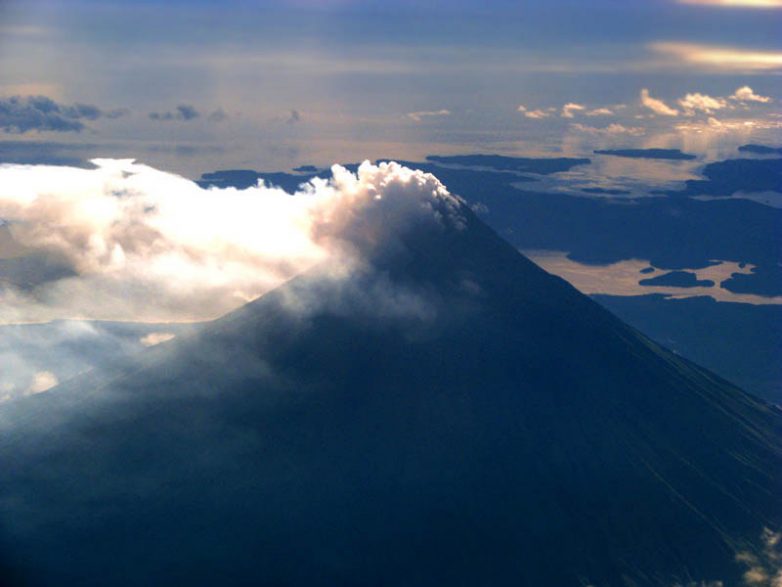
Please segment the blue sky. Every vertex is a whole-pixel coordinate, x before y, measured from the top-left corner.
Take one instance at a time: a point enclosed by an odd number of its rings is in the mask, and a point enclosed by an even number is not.
[[[103,146],[103,155],[130,155],[191,175],[219,167],[289,168],[302,163],[322,164],[383,156],[413,158],[432,152],[570,153],[595,145],[686,146],[695,143],[705,149],[743,138],[779,142],[779,75],[782,70],[782,8],[773,0],[766,7],[748,6],[760,0],[601,0],[390,2],[336,0],[139,2],[6,0],[0,4],[0,97],[44,95],[65,109],[81,103],[99,108],[101,116],[79,119],[80,129],[19,129],[0,120],[0,140]],[[688,112],[679,103],[688,94],[706,95],[725,107]],[[671,117],[640,104],[643,88],[678,114]],[[760,99],[741,101],[730,96],[745,85]]]

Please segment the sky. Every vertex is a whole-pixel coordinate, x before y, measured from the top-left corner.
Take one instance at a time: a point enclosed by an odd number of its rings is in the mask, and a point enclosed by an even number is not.
[[[621,207],[700,178],[704,163],[736,157],[739,144],[782,145],[782,0],[267,0],[67,0],[0,0],[0,328],[0,363],[13,366],[0,375],[0,399],[45,390],[106,357],[73,351],[71,341],[88,333],[105,348],[143,347],[174,337],[183,323],[212,319],[244,304],[334,252],[334,243],[315,238],[329,201],[350,202],[361,177],[338,184],[311,183],[295,198],[268,186],[205,189],[188,180],[222,169],[287,171],[306,164],[320,167],[384,158],[417,162],[432,154],[494,153],[530,157],[589,157],[591,163],[537,178],[526,189],[546,191],[564,218],[580,208],[569,197],[608,198]],[[719,253],[704,267],[684,267],[715,287],[648,286],[639,282],[651,259],[620,255],[607,265],[586,264],[571,257],[573,251],[550,240],[545,250],[518,247],[546,269],[564,277],[586,294],[708,295],[721,301],[779,305],[782,296],[729,290],[718,285],[731,274],[754,272],[758,260]],[[688,161],[655,160],[596,155],[594,149],[676,148],[695,155]],[[764,203],[762,226],[769,226],[782,206],[779,193],[742,194]],[[714,229],[714,242],[744,234],[739,213]],[[61,320],[110,320],[137,325],[121,337],[105,325],[73,326]],[[706,206],[691,213],[725,220]],[[762,228],[752,242],[774,241]],[[660,212],[661,231],[676,224]],[[477,182],[498,181],[496,172]]]
[[[579,154],[601,145],[694,148],[714,157],[747,141],[779,142],[782,132],[780,77],[782,70],[782,2],[775,0],[597,0],[398,2],[335,0],[210,1],[0,0],[0,152],[6,159],[69,162],[95,156],[128,157],[191,177],[225,167],[284,171],[302,164],[322,165],[383,157],[414,159],[432,153]]]

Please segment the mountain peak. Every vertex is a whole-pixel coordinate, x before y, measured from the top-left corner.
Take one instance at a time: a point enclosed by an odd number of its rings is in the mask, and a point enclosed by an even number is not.
[[[154,576],[161,583],[216,583],[305,585],[434,584],[661,586],[707,582],[738,584],[744,571],[741,561],[764,553],[764,528],[780,528],[782,516],[776,496],[782,461],[780,412],[646,339],[560,279],[541,270],[493,232],[431,176],[390,164],[360,167],[356,176],[336,168],[333,181],[311,186],[334,198],[315,215],[316,238],[337,253],[244,307],[102,374],[77,377],[44,397],[31,397],[13,407],[0,448],[0,501],[8,505],[0,541],[42,583],[136,585]]]
[[[444,185],[432,174],[410,169],[394,162],[382,162],[376,165],[365,160],[354,174],[339,165],[332,166],[332,178],[328,181],[316,179],[304,186],[305,193],[317,193],[318,201],[312,209],[312,234],[315,242],[335,245],[343,254],[346,248],[363,257],[384,256],[391,252],[413,231],[428,231],[459,230],[465,227],[464,211],[466,207],[460,199],[450,194]]]

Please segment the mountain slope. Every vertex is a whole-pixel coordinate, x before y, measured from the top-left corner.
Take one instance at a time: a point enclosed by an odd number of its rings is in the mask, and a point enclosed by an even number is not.
[[[0,530],[8,557],[33,584],[190,585],[668,585],[717,580],[737,586],[744,568],[735,559],[737,552],[762,553],[761,531],[782,524],[779,504],[782,419],[778,411],[649,341],[561,280],[536,267],[460,205],[456,220],[452,210],[436,210],[440,223],[403,227],[391,246],[373,249],[362,268],[341,279],[329,268],[317,268],[189,336],[166,343],[119,369],[79,377],[53,392],[16,403],[2,413]]]

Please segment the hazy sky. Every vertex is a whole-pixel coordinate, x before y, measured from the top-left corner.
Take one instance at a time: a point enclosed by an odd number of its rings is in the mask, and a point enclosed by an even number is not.
[[[775,0],[524,0],[374,1],[326,0],[230,1],[0,0],[0,154],[6,159],[132,155],[157,166],[195,176],[217,168],[242,167],[285,169],[304,163],[324,164],[385,156],[411,159],[429,153],[477,151],[510,153],[587,152],[597,144],[692,147],[707,151],[723,143],[753,139],[779,142],[782,59],[782,2]],[[47,145],[21,146],[18,141],[45,141]],[[28,96],[45,96],[54,102],[31,101]]]

